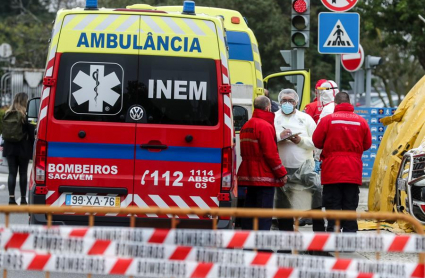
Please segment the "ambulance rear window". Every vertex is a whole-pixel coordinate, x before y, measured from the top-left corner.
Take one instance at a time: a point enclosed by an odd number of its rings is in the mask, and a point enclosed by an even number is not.
[[[196,125],[213,126],[218,124],[218,101],[216,64],[214,60],[208,59],[161,56],[109,54],[65,53],[61,55],[55,98],[54,117],[59,120],[93,121],[100,122],[135,122],[130,110],[137,105],[144,111],[137,121],[141,123],[152,124]]]

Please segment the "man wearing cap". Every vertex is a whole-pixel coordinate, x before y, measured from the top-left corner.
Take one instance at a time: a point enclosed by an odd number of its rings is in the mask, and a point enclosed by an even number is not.
[[[308,210],[321,206],[321,188],[319,175],[313,171],[315,166],[313,156],[314,145],[312,141],[312,135],[316,127],[314,120],[307,114],[296,109],[299,101],[298,94],[292,89],[284,89],[279,93],[278,100],[282,108],[275,113],[275,118],[274,122],[278,144],[279,154],[283,164],[288,172],[288,182],[284,187],[276,188],[274,203],[274,208],[279,208]],[[288,219],[278,219],[279,230],[293,231],[293,218]],[[312,227],[315,229],[316,225]]]
[[[303,112],[304,112],[311,116],[316,123],[318,122],[322,108],[322,107],[323,106],[319,105],[319,101],[318,86],[319,88],[322,84],[323,83],[327,81],[326,79],[321,79],[316,83],[315,88],[315,99],[310,103],[306,105]]]
[[[328,210],[356,210],[358,205],[359,197],[359,187],[362,183],[362,154],[371,147],[371,133],[366,120],[354,113],[354,108],[350,103],[349,95],[345,92],[341,92],[335,95],[335,112],[322,118],[315,131],[312,138],[315,146],[322,150],[321,156],[322,164],[321,181],[323,185],[323,206]],[[356,220],[345,220],[341,222],[341,227],[343,232],[355,232],[359,229]],[[328,220],[327,231],[334,231],[334,220]]]

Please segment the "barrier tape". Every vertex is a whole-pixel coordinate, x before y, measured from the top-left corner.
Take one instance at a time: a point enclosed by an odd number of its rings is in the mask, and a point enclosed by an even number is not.
[[[9,228],[0,228],[1,236],[0,246],[8,245],[8,240],[21,237],[25,234],[42,235],[55,235],[68,238],[74,237],[124,241],[131,241],[149,243],[156,243],[172,245],[195,246],[226,248],[232,248],[286,250],[329,251],[352,251],[375,252],[395,252],[418,253],[425,252],[425,236],[419,235],[369,234],[345,233],[323,233],[305,232],[301,233],[278,231],[251,231],[217,230],[166,229],[143,228],[130,228],[122,227],[118,228],[102,227],[84,227],[56,226],[50,229],[40,226],[14,225]]]
[[[287,268],[310,269],[329,271],[349,271],[367,273],[373,273],[396,277],[404,277],[421,278],[425,277],[424,265],[412,263],[380,262],[376,262],[365,260],[331,258],[312,256],[299,256],[271,253],[246,251],[234,249],[219,249],[196,247],[156,244],[103,240],[73,237],[65,238],[59,236],[23,234],[13,234],[18,236],[12,236],[3,247],[9,249],[18,249],[27,251],[46,252],[57,254],[73,254],[96,255],[119,257],[142,258],[210,263],[232,265],[242,265],[249,266],[256,265],[270,267]]]
[[[222,264],[186,262],[172,261],[149,259],[140,259],[109,257],[97,256],[75,255],[42,254],[31,252],[22,252],[15,250],[11,251],[0,251],[0,269],[19,270],[46,271],[53,272],[87,274],[112,275],[121,275],[145,277],[206,278],[220,277],[235,278],[265,278],[269,277],[290,278],[380,278],[386,277],[373,274],[350,272],[335,272],[312,270],[255,266],[221,265]]]

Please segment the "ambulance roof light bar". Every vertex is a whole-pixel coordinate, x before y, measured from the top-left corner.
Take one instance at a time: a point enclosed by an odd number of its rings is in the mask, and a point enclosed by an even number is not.
[[[86,0],[86,3],[85,10],[97,10],[98,8],[98,0]]]
[[[193,1],[184,1],[183,6],[183,12],[181,13],[186,14],[195,14],[195,2]]]

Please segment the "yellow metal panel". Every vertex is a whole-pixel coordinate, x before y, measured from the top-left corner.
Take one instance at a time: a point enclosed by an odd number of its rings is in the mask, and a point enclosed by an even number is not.
[[[203,18],[192,18],[183,16],[120,14],[110,10],[101,12],[70,12],[64,18],[57,52],[104,53],[153,55],[220,59],[217,43],[226,54],[224,42],[219,42],[217,35],[208,25],[213,26],[221,22],[217,19],[208,20]]]
[[[232,84],[236,84],[253,85],[255,88],[254,79],[251,77],[255,75],[254,74],[251,67],[251,63],[247,61],[233,60],[229,60],[230,68],[230,73],[232,80]]]

